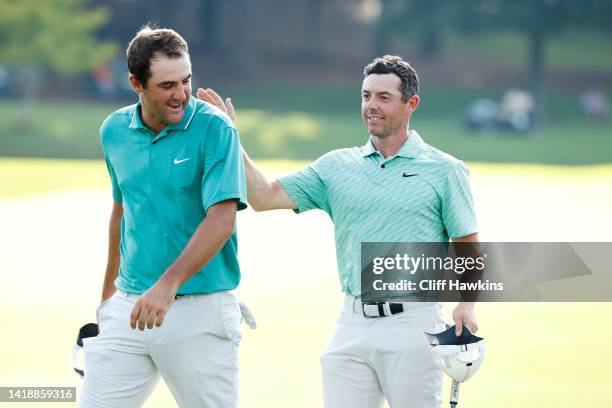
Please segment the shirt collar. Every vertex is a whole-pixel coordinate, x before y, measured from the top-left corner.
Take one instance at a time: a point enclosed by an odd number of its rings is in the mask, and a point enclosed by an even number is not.
[[[362,156],[366,157],[376,153],[378,153],[372,142],[372,140],[371,135],[366,145],[362,146],[361,150]]]
[[[136,105],[136,107],[133,112],[131,121],[129,127],[131,129],[147,129],[145,125],[143,123],[141,119],[141,104],[139,101]]]
[[[424,147],[424,143],[422,139],[418,133],[414,130],[409,130],[409,136],[407,139],[397,152],[395,156],[407,158],[414,158],[418,156]],[[374,148],[371,135],[368,141],[361,149],[362,156],[366,157],[379,152]]]
[[[185,114],[181,122],[174,124],[170,124],[165,127],[164,130],[186,130],[195,114],[195,110],[196,100],[192,95],[188,104],[187,103]],[[141,105],[140,100],[136,105],[129,128],[132,129],[147,129],[147,128],[142,121],[141,114]]]

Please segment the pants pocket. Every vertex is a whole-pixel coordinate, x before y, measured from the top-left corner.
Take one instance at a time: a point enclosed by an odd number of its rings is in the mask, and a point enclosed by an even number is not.
[[[116,291],[115,294],[114,294],[99,305],[97,306],[96,311],[96,320],[99,326],[101,324],[102,312],[102,311],[106,309],[109,304],[116,295]]]
[[[393,316],[393,320],[398,324],[403,327],[414,329],[423,330],[430,332],[436,332],[446,330],[446,326],[442,318],[431,312],[430,314],[416,314],[402,316],[402,314],[396,316],[400,317]]]
[[[242,316],[238,302],[235,296],[232,295],[231,298],[221,299],[220,305],[222,322],[224,331],[227,338],[237,343],[241,342],[242,335],[241,324]]]

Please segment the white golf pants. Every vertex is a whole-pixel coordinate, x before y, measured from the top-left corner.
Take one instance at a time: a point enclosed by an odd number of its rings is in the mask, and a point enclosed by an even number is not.
[[[99,307],[97,312],[100,331],[99,336],[84,340],[84,362],[85,374],[79,406],[83,408],[125,408],[140,407],[153,390],[161,374],[180,407],[199,408],[232,408],[238,406],[238,367],[237,360],[238,346],[241,339],[241,314],[237,298],[232,292],[220,292],[208,295],[187,296],[176,300],[169,311],[162,326],[142,331],[130,327],[130,313],[139,296],[118,292]]]
[[[386,317],[369,318],[363,316],[360,300],[347,296],[330,343],[321,358],[325,408],[382,408],[385,398],[392,408],[431,408],[440,406],[443,371],[439,368],[423,335],[421,330],[438,331],[445,329],[439,303],[411,303],[405,304],[408,310],[398,314]]]

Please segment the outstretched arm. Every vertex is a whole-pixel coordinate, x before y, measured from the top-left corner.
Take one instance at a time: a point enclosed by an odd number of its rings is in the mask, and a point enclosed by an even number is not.
[[[247,196],[248,202],[255,211],[264,211],[276,209],[295,209],[297,206],[284,190],[278,180],[270,181],[243,149],[243,154],[247,186]],[[214,90],[199,88],[197,92],[198,98],[224,111],[236,126],[236,116],[234,108],[230,98],[226,98],[225,102]]]

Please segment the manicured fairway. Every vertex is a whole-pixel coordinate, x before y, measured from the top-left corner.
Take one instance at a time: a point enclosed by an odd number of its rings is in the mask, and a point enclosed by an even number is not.
[[[0,266],[3,282],[0,286],[0,385],[77,386],[81,383],[70,369],[70,352],[78,326],[95,318],[94,311],[99,298],[106,253],[106,223],[110,211],[111,197],[103,161],[77,161],[0,159]],[[247,210],[239,215],[240,257],[244,275],[240,293],[258,319],[259,328],[252,332],[245,326],[241,351],[241,406],[248,408],[313,408],[322,406],[319,358],[333,329],[342,297],[337,282],[332,226],[324,212],[310,212],[297,217],[288,211],[257,213]],[[478,375],[461,389],[460,406],[472,408],[609,407],[612,374],[611,325],[612,303],[552,304],[505,304],[479,304],[480,334],[488,339],[488,357]],[[612,166],[553,167],[549,166],[469,163],[483,239],[493,241],[608,241],[612,225]],[[175,406],[169,391],[161,382],[145,407],[164,408]],[[278,175],[300,167],[302,162],[264,162],[269,174]],[[56,407],[73,407],[72,403],[52,405]],[[450,318],[450,305],[446,305],[446,318]],[[449,392],[445,385],[444,400]]]

